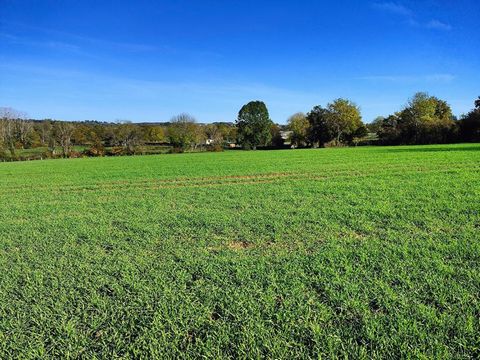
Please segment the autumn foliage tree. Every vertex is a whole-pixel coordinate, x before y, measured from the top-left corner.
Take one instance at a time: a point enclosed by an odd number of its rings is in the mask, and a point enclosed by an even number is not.
[[[184,113],[173,117],[170,122],[170,126],[168,128],[168,137],[171,144],[176,148],[181,151],[185,151],[186,149],[195,147],[200,137],[198,126],[195,118],[188,114]]]
[[[311,143],[323,146],[328,143],[333,142],[337,147],[343,143],[349,143],[355,136],[357,130],[363,126],[361,115],[358,106],[349,100],[345,99],[336,99],[325,108],[321,106],[316,106],[307,115],[307,119],[310,125],[308,137]]]
[[[456,124],[450,107],[445,101],[429,95],[426,93],[420,92],[415,94],[401,111],[384,119],[383,123],[378,132],[382,144],[424,144],[453,142],[457,138],[456,131]]]
[[[75,130],[74,124],[69,122],[57,121],[59,122],[55,122],[53,131],[57,141],[60,145],[62,149],[62,153],[63,157],[69,157],[72,147],[72,137]]]
[[[0,108],[0,144],[2,147],[2,149],[8,149],[8,150],[13,158],[15,155],[16,131],[16,120],[20,117],[20,113],[13,109],[7,107]]]
[[[295,147],[305,146],[308,142],[308,138],[309,122],[305,114],[301,112],[291,115],[287,122],[288,128],[291,132],[290,138],[291,144]]]

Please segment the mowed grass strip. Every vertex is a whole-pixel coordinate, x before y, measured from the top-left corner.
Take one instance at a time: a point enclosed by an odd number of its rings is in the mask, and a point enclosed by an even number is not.
[[[164,358],[340,357],[365,358],[478,358],[480,346],[480,145],[464,145],[242,152],[91,159],[59,160],[0,164],[0,273],[0,358],[132,358],[153,357]]]

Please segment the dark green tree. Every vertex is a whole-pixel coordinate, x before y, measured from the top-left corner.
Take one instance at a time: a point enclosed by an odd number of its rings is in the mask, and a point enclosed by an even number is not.
[[[251,148],[255,150],[259,146],[266,146],[270,144],[272,136],[271,133],[271,127],[273,123],[269,115],[268,110],[264,102],[260,101],[252,101],[245,105],[240,109],[236,123],[238,130],[238,141],[243,147],[247,149]]]
[[[354,132],[350,134],[348,138],[348,142],[353,144],[356,146],[363,140],[365,140],[368,135],[368,127],[363,124],[357,128]]]
[[[386,118],[382,116],[378,116],[370,123],[366,124],[367,128],[368,128],[369,132],[374,133],[378,133],[380,130],[385,119]]]
[[[307,119],[309,123],[307,135],[308,142],[314,146],[318,146],[323,147],[325,144],[333,139],[333,135],[327,123],[327,118],[328,110],[320,106],[315,106],[307,115]]]
[[[283,146],[285,141],[282,136],[280,126],[276,124],[272,124],[271,127],[270,131],[271,133],[271,145],[279,148]]]
[[[379,143],[383,145],[399,145],[401,140],[400,135],[400,130],[398,125],[399,119],[399,114],[397,113],[387,117],[383,119],[377,133],[379,139]]]
[[[473,142],[480,142],[480,96],[475,102],[475,108],[466,115],[461,118],[460,122],[460,138],[462,141]]]

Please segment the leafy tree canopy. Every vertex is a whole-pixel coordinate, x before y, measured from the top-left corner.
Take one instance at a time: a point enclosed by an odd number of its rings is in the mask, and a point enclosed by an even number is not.
[[[265,146],[270,144],[272,136],[271,133],[271,127],[273,123],[269,115],[268,110],[264,102],[260,101],[251,101],[240,109],[236,123],[238,128],[238,141],[243,147],[256,149],[257,146]]]
[[[305,114],[300,112],[291,116],[288,120],[288,129],[293,132],[290,137],[292,144],[296,146],[303,146],[308,143],[307,136],[308,136],[309,122]]]
[[[334,139],[338,146],[341,142],[349,142],[353,137],[358,128],[363,125],[361,115],[358,106],[349,100],[345,99],[338,99],[328,104],[326,108],[319,106],[314,107],[307,117],[310,124],[309,135],[310,142],[323,146]]]
[[[460,133],[462,141],[475,142],[480,142],[480,96],[475,102],[475,108],[466,115],[461,118],[460,125]]]
[[[170,125],[168,129],[168,137],[170,142],[173,146],[178,148],[184,150],[190,147],[195,144],[198,136],[198,126],[194,117],[184,113],[176,116],[171,119]]]
[[[358,106],[349,100],[340,98],[327,105],[327,124],[332,130],[337,144],[339,144],[342,136],[351,136],[359,127],[363,125],[361,115]]]
[[[420,92],[415,94],[401,113],[400,117],[403,122],[409,124],[417,125],[438,124],[443,123],[443,124],[452,122],[453,115],[450,106],[444,101],[432,96],[430,96],[426,93]]]

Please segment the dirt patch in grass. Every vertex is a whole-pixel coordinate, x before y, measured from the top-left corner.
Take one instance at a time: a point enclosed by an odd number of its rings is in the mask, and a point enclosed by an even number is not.
[[[254,245],[245,241],[230,241],[227,246],[229,249],[238,251],[247,249],[252,248],[253,248]]]

